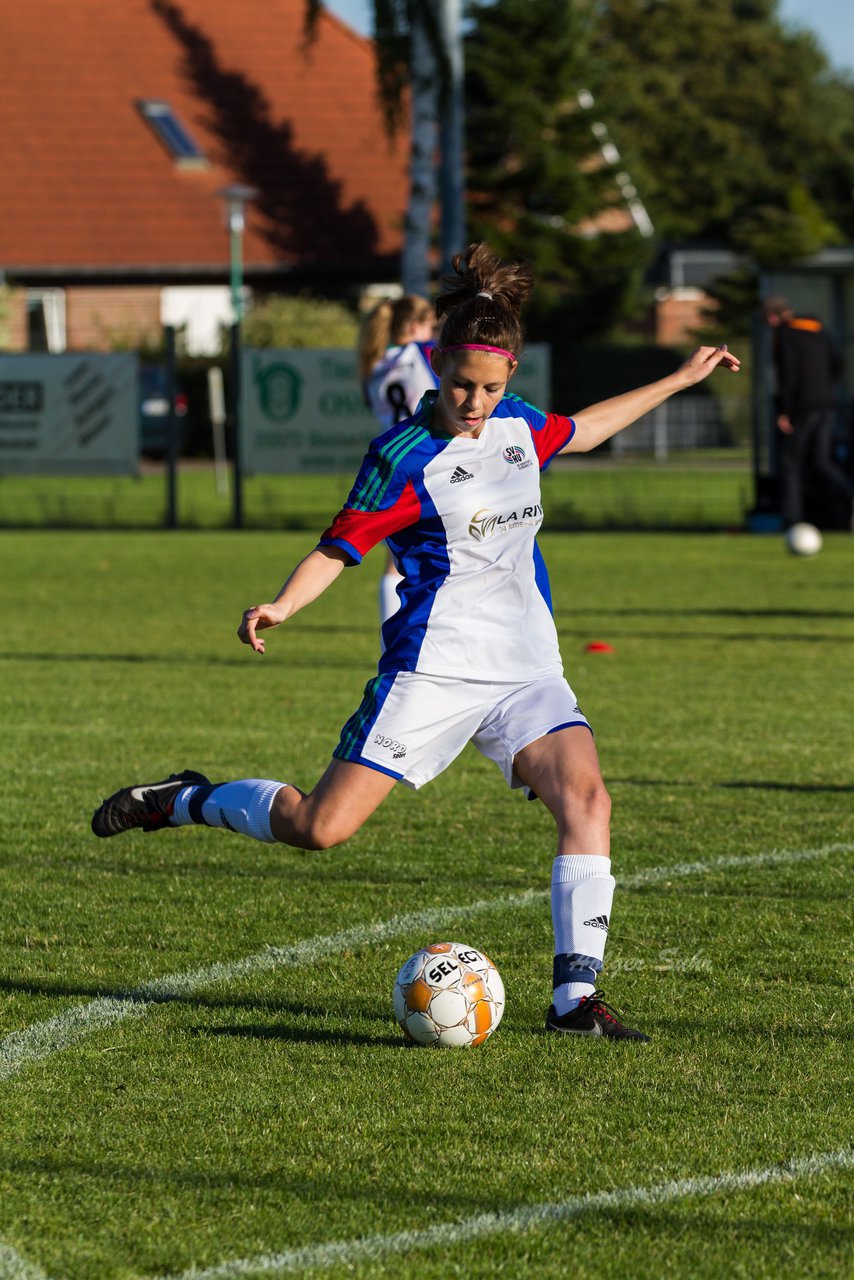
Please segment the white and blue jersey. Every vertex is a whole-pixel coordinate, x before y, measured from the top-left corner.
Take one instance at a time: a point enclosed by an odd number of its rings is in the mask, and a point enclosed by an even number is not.
[[[398,589],[402,607],[384,624],[380,677],[407,671],[466,680],[505,682],[531,681],[563,673],[545,568],[535,540],[543,518],[539,474],[572,437],[575,429],[571,418],[543,412],[508,392],[498,404],[477,439],[445,435],[434,423],[435,391],[425,395],[416,414],[392,427],[372,442],[347,501],[318,545],[341,547],[357,564],[370,548],[385,538],[405,579]]]
[[[411,342],[403,345],[389,347],[381,360],[377,363],[364,383],[365,400],[384,430],[415,414],[423,394],[438,387],[438,379],[430,362],[430,352],[435,344],[431,342],[423,343]]]

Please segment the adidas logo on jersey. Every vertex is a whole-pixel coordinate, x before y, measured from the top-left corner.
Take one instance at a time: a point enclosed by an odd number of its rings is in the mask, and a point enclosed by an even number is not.
[[[450,479],[450,483],[454,484],[475,478],[473,475],[460,466],[457,466]]]
[[[609,927],[608,915],[600,915],[584,921],[584,925],[608,931]]]

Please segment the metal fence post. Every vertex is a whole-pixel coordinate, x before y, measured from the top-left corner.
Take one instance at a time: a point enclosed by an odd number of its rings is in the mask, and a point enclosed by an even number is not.
[[[668,417],[666,405],[660,405],[653,412],[654,454],[656,461],[665,462],[668,458]]]
[[[241,329],[239,321],[230,326],[230,357],[229,404],[232,427],[233,461],[233,527],[237,529],[243,528],[243,475],[241,450],[240,391]]]
[[[166,502],[165,525],[168,529],[176,529],[178,525],[177,496],[178,426],[175,410],[176,384],[176,351],[174,326],[168,325],[164,327],[166,367],[166,386],[168,402],[166,463]]]

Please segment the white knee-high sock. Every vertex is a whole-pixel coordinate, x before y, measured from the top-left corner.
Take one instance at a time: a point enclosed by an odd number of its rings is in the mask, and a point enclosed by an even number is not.
[[[175,800],[171,823],[176,826],[198,824],[229,829],[266,843],[276,843],[276,838],[271,832],[270,816],[275,796],[286,783],[262,779],[247,779],[208,786],[190,786],[183,789]]]
[[[577,1006],[582,997],[592,994],[602,967],[615,885],[609,858],[595,855],[557,855],[553,864],[551,891],[552,915],[555,940],[555,954],[553,984],[553,1000],[558,1016]]]

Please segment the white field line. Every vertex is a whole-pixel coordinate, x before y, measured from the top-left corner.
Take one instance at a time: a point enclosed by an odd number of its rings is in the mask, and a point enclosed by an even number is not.
[[[746,1191],[840,1169],[854,1168],[854,1148],[846,1149],[794,1159],[780,1165],[643,1186],[588,1193],[557,1202],[520,1207],[510,1211],[486,1213],[416,1231],[378,1235],[297,1248],[279,1253],[227,1261],[205,1269],[192,1268],[177,1275],[160,1277],[156,1280],[235,1280],[239,1277],[292,1273],[346,1266],[428,1248],[435,1250],[493,1236],[516,1234],[593,1214],[671,1204],[683,1199]]]
[[[12,1248],[0,1242],[0,1280],[49,1280],[45,1272],[39,1267],[27,1261]]]
[[[100,998],[13,1033],[0,1040],[0,1083],[16,1075],[30,1063],[41,1061],[105,1027],[132,1018],[146,1015],[158,1004],[183,998],[202,988],[273,969],[303,967],[333,955],[412,932],[442,931],[467,921],[480,912],[527,907],[549,897],[549,888],[480,900],[461,906],[440,907],[398,916],[327,935],[320,935],[283,947],[271,947],[233,962],[218,962],[201,968],[150,980],[125,993]],[[854,851],[854,843],[836,843],[811,849],[771,851],[754,855],[719,856],[715,859],[650,868],[622,878],[618,884],[625,889],[640,888],[654,883],[711,872],[809,861]]]

